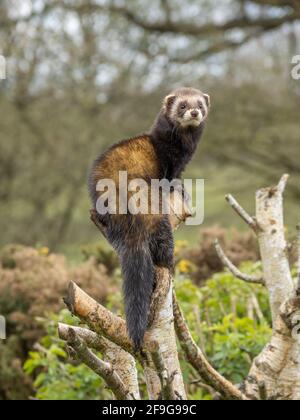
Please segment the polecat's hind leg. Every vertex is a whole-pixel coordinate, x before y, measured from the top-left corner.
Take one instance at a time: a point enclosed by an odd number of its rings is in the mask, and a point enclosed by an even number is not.
[[[150,234],[150,241],[149,245],[152,258],[155,265],[168,268],[173,271],[174,265],[174,242],[172,229],[171,225],[167,216],[164,216],[157,224],[154,231]]]

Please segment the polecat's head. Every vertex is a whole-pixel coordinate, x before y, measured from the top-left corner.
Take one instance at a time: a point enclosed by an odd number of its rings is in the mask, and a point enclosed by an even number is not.
[[[196,89],[183,87],[185,88],[180,88],[174,91],[164,99],[163,107],[163,111],[168,119],[173,123],[182,127],[182,128],[193,127],[197,127],[207,118],[210,107],[210,96]]]

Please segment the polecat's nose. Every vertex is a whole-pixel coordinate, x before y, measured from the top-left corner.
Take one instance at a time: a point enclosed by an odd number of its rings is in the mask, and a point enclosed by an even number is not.
[[[199,115],[199,111],[197,110],[193,110],[191,113],[192,118],[197,118]]]

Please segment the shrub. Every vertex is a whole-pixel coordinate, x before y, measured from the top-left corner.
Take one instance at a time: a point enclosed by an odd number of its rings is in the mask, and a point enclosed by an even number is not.
[[[97,263],[105,266],[107,270],[108,275],[114,274],[116,269],[120,268],[119,259],[116,252],[106,244],[91,244],[93,245],[88,245],[82,248],[82,252],[86,260],[88,260],[92,257],[96,258]]]
[[[0,343],[0,363],[1,367],[0,390],[0,398],[4,399],[25,398],[29,396],[28,377],[24,376],[23,370],[15,367],[22,366],[28,351],[44,332],[37,319],[47,313],[58,313],[64,306],[62,300],[70,281],[74,281],[88,293],[100,302],[104,302],[112,286],[107,276],[105,267],[96,263],[95,259],[91,258],[76,267],[68,267],[65,257],[55,254],[51,254],[47,248],[36,249],[15,245],[10,245],[2,249],[0,253],[0,314],[6,318],[7,324],[7,332],[9,339]],[[14,395],[15,383],[21,381],[24,385],[23,393],[18,391]]]

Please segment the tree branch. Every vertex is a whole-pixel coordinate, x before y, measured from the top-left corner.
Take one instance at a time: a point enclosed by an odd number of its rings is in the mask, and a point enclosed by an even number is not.
[[[103,337],[90,330],[86,328],[77,327],[68,325],[67,324],[59,323],[58,326],[58,333],[61,340],[67,341],[69,337],[70,330],[75,331],[74,332],[79,338],[85,342],[88,347],[105,354],[109,347],[109,341]]]
[[[199,51],[193,53],[189,55],[181,56],[177,55],[169,58],[170,62],[181,64],[185,64],[207,58],[212,55],[222,52],[226,50],[235,50],[244,45],[251,40],[261,35],[263,31],[260,29],[245,35],[242,40],[235,40],[223,39],[217,43],[214,39],[210,46],[208,46]]]
[[[228,195],[225,197],[228,202],[230,205],[236,212],[252,229],[256,234],[259,230],[259,226],[256,220],[248,214],[244,208],[242,207],[232,195]]]
[[[84,340],[77,335],[74,329],[70,328],[68,334],[67,344],[74,350],[79,359],[97,374],[104,379],[108,386],[112,391],[115,395],[118,400],[132,400],[133,398],[125,387],[125,386],[118,374],[114,370],[110,364],[105,362],[100,359],[90,350],[88,348]]]
[[[174,22],[169,20],[159,21],[148,21],[140,17],[139,15],[128,8],[123,6],[104,6],[93,4],[72,7],[70,8],[80,11],[95,10],[109,11],[113,13],[116,13],[124,17],[130,22],[143,29],[150,32],[167,33],[179,34],[196,36],[205,35],[205,36],[219,34],[229,30],[236,29],[262,28],[264,30],[276,29],[286,23],[299,19],[299,15],[293,12],[279,17],[263,17],[255,19],[252,19],[247,16],[237,17],[221,24],[213,22],[200,25],[196,25],[184,22]]]
[[[109,363],[114,371],[117,373],[128,390],[135,400],[140,400],[140,395],[135,359],[130,354],[123,350],[118,346],[107,339],[86,328],[75,327],[60,323],[59,322],[58,329],[59,337],[67,342],[70,329],[74,331],[78,337],[84,341],[88,347],[93,349],[102,353],[104,361]]]
[[[289,180],[290,175],[288,174],[284,174],[280,180],[277,187],[278,188],[278,192],[282,195],[284,192],[286,188],[288,180]]]
[[[217,253],[224,266],[228,268],[231,273],[237,278],[246,282],[264,285],[265,284],[263,278],[250,275],[241,272],[229,259],[226,255],[221,246],[218,240],[216,239],[214,244]]]
[[[72,313],[77,316],[94,331],[100,334],[102,334],[111,341],[130,353],[134,354],[133,345],[127,334],[126,324],[124,320],[114,314],[98,303],[77,286],[74,282],[70,282],[67,296],[64,300],[70,311]]]

